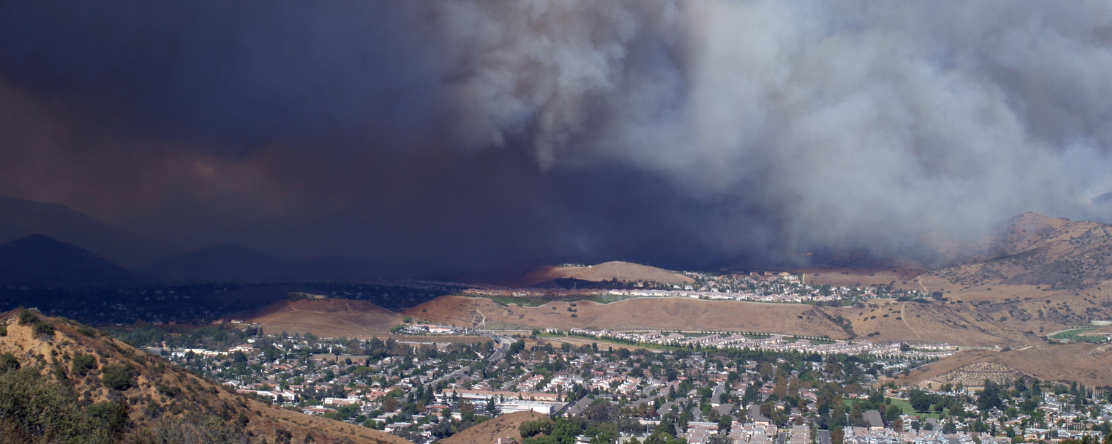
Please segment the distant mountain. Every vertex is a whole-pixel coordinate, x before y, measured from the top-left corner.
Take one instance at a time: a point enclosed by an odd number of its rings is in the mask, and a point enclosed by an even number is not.
[[[78,246],[61,242],[46,236],[35,234],[0,245],[0,282],[11,283],[66,283],[125,284],[142,282],[143,278],[135,273],[112,263]]]
[[[368,279],[374,277],[375,266],[369,262],[358,258],[323,258],[303,260],[288,260],[233,244],[226,244],[189,253],[140,268],[140,270],[172,282],[219,282],[264,283],[352,280]]]
[[[127,230],[102,223],[89,216],[57,203],[47,203],[0,196],[0,243],[5,243],[34,234],[40,234],[93,251],[116,263],[131,267],[153,260],[159,253],[152,248],[152,243]]]
[[[294,272],[294,264],[289,261],[232,244],[227,244],[192,252],[140,268],[144,271],[171,281],[188,282],[272,282],[281,280]]]

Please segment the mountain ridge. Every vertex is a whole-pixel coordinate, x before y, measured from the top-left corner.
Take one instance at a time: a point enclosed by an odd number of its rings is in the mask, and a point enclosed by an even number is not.
[[[51,203],[0,196],[0,245],[32,234],[39,234],[82,247],[126,267],[134,267],[155,259],[159,254],[157,246],[152,247],[152,242],[128,230],[101,222],[90,216],[58,203]]]
[[[119,266],[87,250],[75,245],[62,242],[41,234],[34,234],[0,245],[0,282],[13,283],[106,284],[131,284],[140,283],[146,280],[143,276]]]

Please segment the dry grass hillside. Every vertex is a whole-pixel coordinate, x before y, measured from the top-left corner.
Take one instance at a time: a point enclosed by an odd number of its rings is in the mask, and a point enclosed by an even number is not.
[[[939,384],[956,380],[981,380],[995,373],[1014,376],[1013,372],[1048,381],[1075,381],[1092,386],[1106,386],[1112,379],[1112,344],[1078,344],[1053,345],[1047,344],[1004,352],[982,351],[967,351],[922,367],[914,371],[904,380],[908,383],[921,384],[933,384],[936,389]]]
[[[523,442],[519,428],[523,422],[547,418],[547,416],[535,412],[530,411],[526,412],[518,412],[498,417],[469,428],[457,434],[439,441],[442,444],[493,444],[497,438],[512,438],[519,442]]]
[[[827,271],[808,274],[808,282],[827,285],[890,284],[897,288],[918,290],[928,293],[941,292],[945,301],[931,300],[929,304],[883,300],[871,301],[866,309],[843,308],[839,311],[843,317],[851,320],[857,335],[879,334],[873,339],[909,341],[946,342],[962,345],[1009,345],[1017,348],[1042,342],[1038,337],[1079,324],[1088,324],[1091,320],[1112,320],[1112,286],[1101,285],[1078,289],[1052,288],[1048,286],[1021,284],[984,284],[971,286],[949,280],[945,270],[927,273],[916,277],[900,277],[895,272]]]
[[[980,312],[971,305],[961,304],[928,304],[888,301],[870,304],[865,308],[841,308],[836,310],[845,318],[851,320],[855,333],[861,337],[884,342],[933,343],[944,342],[956,345],[973,346],[1025,344],[1024,340],[1039,341],[1034,337],[1026,338],[1022,332],[999,322],[988,314]]]
[[[353,337],[366,339],[387,336],[391,327],[402,323],[403,316],[366,301],[341,299],[280,301],[261,309],[236,315],[248,322],[261,324],[264,332],[274,334],[284,331],[291,334],[309,332],[322,337]]]
[[[1000,225],[983,250],[962,265],[941,269],[941,275],[951,282],[968,287],[993,284],[1019,284],[1047,286],[1053,289],[1075,289],[1101,286],[1112,279],[1112,225],[1089,221],[1073,221],[1027,213],[1011,219]]]
[[[482,297],[444,296],[404,311],[404,314],[430,321],[463,327],[496,328],[552,328],[563,329],[578,328],[624,330],[640,329],[677,330],[752,331],[792,334],[825,335],[834,338],[844,338],[848,335],[824,310],[801,304],[772,304],[726,301],[715,301],[686,298],[640,298],[605,304],[583,301],[576,302],[554,301],[535,307],[525,307],[513,304],[504,305]]]
[[[523,275],[517,276],[505,276],[493,283],[514,287],[527,287],[539,285],[557,279],[575,279],[584,281],[597,282],[615,280],[627,282],[644,281],[667,283],[684,283],[695,282],[692,278],[678,273],[650,266],[618,261],[613,261],[591,266],[567,266],[563,267],[545,266],[533,269]]]
[[[238,424],[251,441],[292,442],[322,442],[406,444],[406,440],[374,430],[275,407],[238,395],[221,386],[180,369],[161,358],[150,355],[93,329],[62,318],[49,318],[37,313],[35,322],[21,323],[16,312],[0,315],[6,334],[0,337],[0,355],[11,354],[23,372],[33,368],[51,386],[73,395],[72,404],[81,409],[98,402],[108,402],[123,409],[122,413],[131,424],[118,438],[126,442],[133,441],[143,430],[172,424],[175,418],[206,418],[210,426],[220,427]],[[1,435],[18,432],[17,428],[11,428]]]

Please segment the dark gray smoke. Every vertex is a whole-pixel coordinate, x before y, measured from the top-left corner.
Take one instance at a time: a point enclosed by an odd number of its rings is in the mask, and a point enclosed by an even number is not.
[[[61,202],[190,248],[232,241],[290,256],[353,255],[401,261],[432,269],[474,267],[536,256],[574,255],[647,261],[669,266],[709,266],[737,260],[774,260],[813,249],[865,248],[882,255],[903,251],[927,237],[960,235],[1024,211],[1110,221],[1112,208],[1098,198],[1112,189],[1112,7],[1106,2],[962,2],[958,3],[581,1],[303,2],[298,1],[86,2],[60,1],[0,2],[0,156],[0,193]]]

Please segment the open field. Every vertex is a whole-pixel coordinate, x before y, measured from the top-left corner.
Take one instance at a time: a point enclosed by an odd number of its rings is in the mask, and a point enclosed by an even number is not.
[[[908,400],[893,398],[891,398],[891,404],[901,408],[904,414],[909,415],[913,415],[923,417],[939,418],[939,414],[934,412],[933,410],[929,413],[924,413],[916,412]],[[944,414],[949,415],[949,409],[944,409]]]
[[[535,340],[526,340],[526,346],[540,345],[541,346],[546,343],[550,343],[557,347],[563,343],[568,343],[574,347],[589,346],[593,343],[597,344],[601,350],[611,346],[614,350],[625,349],[632,351],[642,349],[656,351],[665,349],[667,347],[659,346],[645,346],[624,344],[604,339],[591,339],[579,337],[568,337],[552,335],[553,336],[542,336]]]

